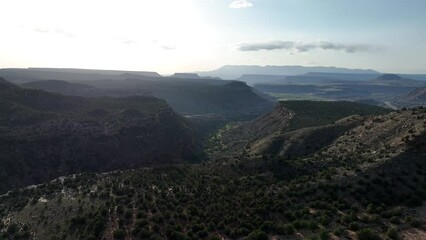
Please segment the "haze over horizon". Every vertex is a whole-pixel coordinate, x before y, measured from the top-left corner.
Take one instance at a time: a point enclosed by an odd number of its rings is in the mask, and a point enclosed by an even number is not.
[[[150,1],[146,0],[100,1],[6,0],[0,2],[0,7],[7,10],[0,17],[2,36],[0,40],[0,68],[19,67],[46,67],[156,71],[162,74],[211,70],[227,65],[281,65],[330,66],[350,68],[373,69],[382,72],[407,73],[426,73],[426,61],[423,57],[426,53],[426,17],[423,13],[426,8],[426,2],[421,0],[401,1],[396,0],[354,1],[329,0],[325,1],[303,0],[210,0],[202,1],[190,0],[174,1],[164,0]]]

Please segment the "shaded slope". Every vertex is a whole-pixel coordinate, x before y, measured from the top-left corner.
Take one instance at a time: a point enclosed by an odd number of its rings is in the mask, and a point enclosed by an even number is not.
[[[196,79],[192,80],[180,79],[177,78],[172,80],[145,81],[131,80],[124,82],[111,81],[109,82],[98,82],[96,86],[111,91],[120,91],[126,94],[133,94],[143,92],[148,92],[152,95],[166,100],[171,107],[178,112],[185,115],[218,114],[225,115],[240,116],[258,116],[270,110],[274,106],[272,102],[263,98],[257,94],[248,86],[241,82],[233,82],[207,79],[206,81]]]
[[[160,164],[178,163],[195,160],[196,154],[198,148],[194,138],[192,129],[184,119],[172,111],[164,101],[151,97],[140,96],[123,98],[95,98],[89,99],[77,97],[68,97],[37,90],[23,89],[13,85],[10,89],[2,89],[0,97],[1,109],[0,120],[0,191],[19,186],[42,182],[62,175],[85,171],[104,171]]]
[[[147,95],[165,99],[170,106],[176,111],[185,115],[200,115],[211,114],[222,115],[228,118],[246,119],[256,117],[269,111],[273,106],[272,102],[254,91],[253,89],[241,82],[235,82],[212,79],[187,79],[167,77],[167,78],[145,78],[143,79],[109,80],[87,81],[81,81],[78,83],[68,83],[61,81],[40,81],[27,83],[23,86],[69,95],[92,97],[95,96],[108,96],[119,97],[135,95]],[[88,85],[96,87],[91,89]]]
[[[98,96],[102,94],[102,91],[92,86],[84,84],[72,83],[60,80],[44,80],[40,81],[29,82],[22,85],[23,87],[42,90],[49,92],[59,93],[63,95],[78,96]]]

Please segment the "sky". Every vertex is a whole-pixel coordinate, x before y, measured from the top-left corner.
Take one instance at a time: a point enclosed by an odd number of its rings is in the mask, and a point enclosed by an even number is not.
[[[426,73],[426,0],[420,0],[36,0],[0,0],[0,68],[17,67],[53,67],[156,71],[163,74],[212,70],[225,65],[283,65],[328,66],[369,69],[395,73]]]

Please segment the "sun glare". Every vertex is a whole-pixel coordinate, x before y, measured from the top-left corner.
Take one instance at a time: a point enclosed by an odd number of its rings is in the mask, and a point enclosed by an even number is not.
[[[191,61],[188,57],[194,54],[208,53],[213,45],[216,33],[205,23],[191,0],[174,1],[162,0],[151,1],[142,0],[112,1],[99,0],[91,1],[68,1],[46,0],[44,1],[6,1],[8,10],[0,18],[2,28],[8,28],[14,32],[15,38],[8,40],[3,38],[4,43],[10,45],[9,54],[20,52],[24,54],[30,52],[39,57],[38,61],[40,66],[44,65],[106,68],[141,69],[155,69],[160,72],[168,71],[164,67],[169,66],[166,62],[175,63],[176,69],[183,68],[186,64],[196,66],[196,62]],[[16,16],[16,12],[22,13]]]

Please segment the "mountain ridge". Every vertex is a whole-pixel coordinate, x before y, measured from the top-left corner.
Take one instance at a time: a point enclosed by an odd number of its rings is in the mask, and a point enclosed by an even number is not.
[[[369,69],[353,69],[334,67],[324,67],[290,66],[286,66],[268,65],[264,66],[256,65],[226,65],[217,69],[209,71],[201,72],[197,72],[200,76],[207,75],[217,77],[224,79],[236,79],[240,77],[245,74],[270,75],[296,75],[305,74],[309,72],[321,72],[344,73],[355,73],[376,74],[380,74],[377,71]]]

